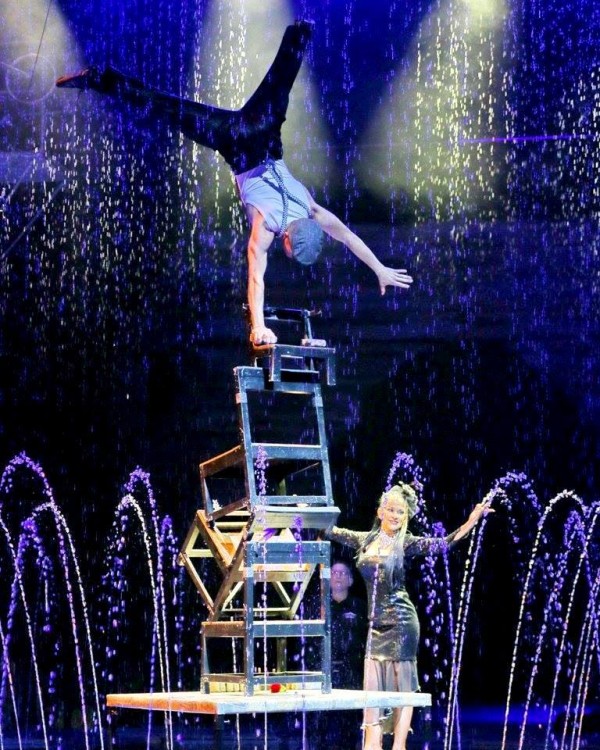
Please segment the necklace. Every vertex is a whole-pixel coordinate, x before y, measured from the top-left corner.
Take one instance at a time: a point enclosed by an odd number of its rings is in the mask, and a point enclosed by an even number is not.
[[[380,549],[387,549],[392,546],[395,539],[395,535],[389,535],[382,529],[380,529],[379,534],[379,545]]]

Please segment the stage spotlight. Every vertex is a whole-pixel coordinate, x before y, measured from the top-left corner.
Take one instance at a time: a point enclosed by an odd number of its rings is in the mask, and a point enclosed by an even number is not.
[[[0,136],[0,151],[2,158],[0,165],[0,181],[14,184],[22,180],[43,181],[48,177],[44,164],[47,129],[45,114],[48,108],[47,102],[55,91],[54,82],[60,69],[75,47],[70,34],[55,3],[48,4],[45,0],[23,3],[16,0],[4,0],[2,7],[3,17],[0,26],[0,110],[2,114],[2,126]]]
[[[28,230],[43,213],[61,189],[63,184],[60,169],[47,153],[48,129],[48,101],[55,90],[56,71],[61,68],[75,46],[56,4],[40,0],[24,3],[17,0],[4,0],[2,4],[2,20],[0,24],[0,185],[3,185],[1,207],[7,240],[2,248],[2,257],[6,258]],[[18,210],[11,214],[10,209],[25,193],[33,211],[25,223]],[[38,184],[51,184],[49,189],[36,192]],[[26,193],[18,192],[27,185]]]
[[[4,79],[5,89],[12,98],[21,103],[34,104],[43,99],[52,91],[56,72],[64,66],[66,57],[72,53],[75,45],[56,3],[48,4],[45,0],[23,3],[16,0],[5,0],[2,4],[3,22],[0,26],[0,73]]]
[[[460,0],[469,13],[471,21],[476,23],[480,22],[486,25],[497,25],[503,22],[505,11],[505,0]]]
[[[391,79],[383,105],[367,131],[363,146],[369,153],[358,166],[363,184],[376,194],[391,200],[402,195],[435,219],[449,218],[456,213],[494,203],[496,182],[503,159],[499,146],[494,144],[465,146],[467,141],[497,132],[503,109],[501,70],[502,43],[501,36],[506,9],[504,0],[463,0],[459,3],[446,3],[423,19],[405,57]]]

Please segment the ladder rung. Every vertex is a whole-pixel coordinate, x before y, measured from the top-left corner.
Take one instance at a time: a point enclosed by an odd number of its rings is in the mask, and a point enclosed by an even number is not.
[[[205,478],[214,474],[223,472],[234,467],[242,466],[244,462],[245,454],[243,446],[239,445],[219,455],[200,463],[200,472],[201,478]]]
[[[339,507],[332,505],[324,507],[313,505],[309,507],[298,508],[293,506],[280,506],[272,504],[268,506],[255,506],[255,516],[248,527],[249,531],[258,532],[264,529],[289,528],[298,525],[298,519],[301,517],[302,529],[324,529],[335,523],[340,513]]]
[[[322,463],[327,456],[326,448],[318,444],[252,443],[250,447],[252,461],[256,461],[259,457],[264,458],[273,466],[286,468],[286,464],[298,463],[296,467],[289,467],[290,472],[308,468],[312,464]],[[237,446],[226,453],[200,463],[200,473],[202,480],[218,474],[224,477],[238,477],[243,474],[246,456],[243,446]]]
[[[324,620],[303,621],[299,620],[268,620],[254,619],[252,631],[250,635],[254,640],[263,638],[276,637],[326,637]],[[246,620],[234,621],[202,622],[202,633],[207,638],[234,637],[246,637]]]
[[[295,511],[295,516],[302,516],[304,509],[301,505],[314,506],[327,506],[327,496],[323,495],[266,495],[260,497],[261,505],[257,507],[268,506],[291,506]]]
[[[276,684],[296,685],[298,689],[320,688],[325,678],[324,672],[312,671],[298,671],[292,672],[288,671],[282,672],[273,671],[268,673],[256,672],[250,676],[249,680],[256,688],[265,684],[269,685]],[[201,677],[204,684],[210,683],[210,692],[229,692],[226,688],[222,689],[224,685],[244,685],[249,681],[244,673],[207,673]]]
[[[245,543],[245,559],[249,564],[258,565],[274,565],[278,564],[291,565],[301,565],[307,563],[320,563],[325,559],[329,560],[330,550],[330,542],[322,541],[302,541],[300,549],[298,542],[281,541],[275,539],[265,543],[261,541],[254,542],[250,541]]]
[[[251,448],[251,455],[254,460],[262,456],[267,460],[300,460],[317,461],[322,459],[326,451],[320,444],[309,444],[305,445],[299,444],[271,443],[252,443]]]

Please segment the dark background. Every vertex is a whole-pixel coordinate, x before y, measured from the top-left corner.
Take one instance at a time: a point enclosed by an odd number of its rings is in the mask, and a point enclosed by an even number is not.
[[[197,463],[237,444],[233,367],[249,362],[245,317],[245,223],[222,164],[150,118],[97,95],[52,89],[53,76],[107,60],[163,89],[215,100],[214,80],[226,82],[229,70],[248,62],[252,71],[235,94],[243,101],[271,61],[284,27],[297,14],[318,21],[285,129],[286,158],[322,203],[339,213],[387,265],[407,268],[416,278],[411,291],[390,290],[381,298],[374,276],[341,247],[329,242],[322,262],[311,268],[294,268],[274,245],[266,278],[269,304],[320,310],[314,332],[337,350],[337,385],[323,390],[334,490],[344,526],[367,528],[397,451],[409,453],[423,470],[427,516],[452,530],[506,471],[525,472],[544,508],[562,490],[574,491],[588,508],[597,502],[600,409],[598,291],[598,10],[593,2],[545,3],[517,0],[468,13],[469,3],[444,9],[444,3],[301,2],[280,19],[274,5],[258,19],[222,4],[106,3],[55,5],[45,26],[43,8],[9,9],[0,37],[3,71],[1,147],[0,464],[24,452],[42,468],[74,538],[89,597],[102,589],[102,569],[112,558],[112,525],[130,473],[138,466],[148,473],[160,516],[171,520],[174,549],[183,539],[200,500]],[[515,534],[501,508],[487,531],[489,548],[472,624],[477,653],[466,665],[461,690],[467,703],[503,704],[521,584],[515,584],[514,554],[528,555],[532,529]],[[198,677],[196,629],[203,610],[184,577],[174,573],[187,593],[179,627],[189,652],[184,688]],[[20,522],[43,497],[34,480],[4,485],[3,513]],[[19,100],[9,74],[23,54],[30,65],[38,48],[50,65],[36,94],[30,87]],[[213,38],[233,28],[232,53],[211,54],[191,89],[189,71]],[[138,627],[146,594],[134,590],[123,629]],[[387,106],[389,127],[376,138],[369,127]],[[439,107],[415,109],[415,102],[438,90]],[[123,692],[132,688],[137,667],[127,667],[121,676]],[[455,581],[460,581],[464,550],[452,562]],[[277,428],[290,416],[266,413],[264,418]],[[259,46],[255,60],[242,54],[245,41]],[[465,70],[479,64],[485,74],[474,83]],[[435,66],[434,38],[441,44],[443,68]],[[304,108],[309,122],[294,130],[295,116]],[[415,159],[412,138],[432,158]],[[502,648],[489,646],[500,620]],[[52,34],[63,26],[69,33],[59,47]],[[413,66],[416,40],[422,54],[419,75]],[[451,81],[459,81],[457,106]]]

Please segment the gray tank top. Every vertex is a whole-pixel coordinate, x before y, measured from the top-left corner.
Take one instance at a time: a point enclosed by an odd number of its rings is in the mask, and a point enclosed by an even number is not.
[[[235,175],[240,198],[244,206],[252,205],[260,212],[264,219],[267,229],[277,235],[281,234],[293,220],[304,218],[310,218],[310,211],[309,206],[310,196],[305,186],[293,177],[282,159],[272,163],[276,173],[275,175],[269,164],[262,164],[246,172]]]

